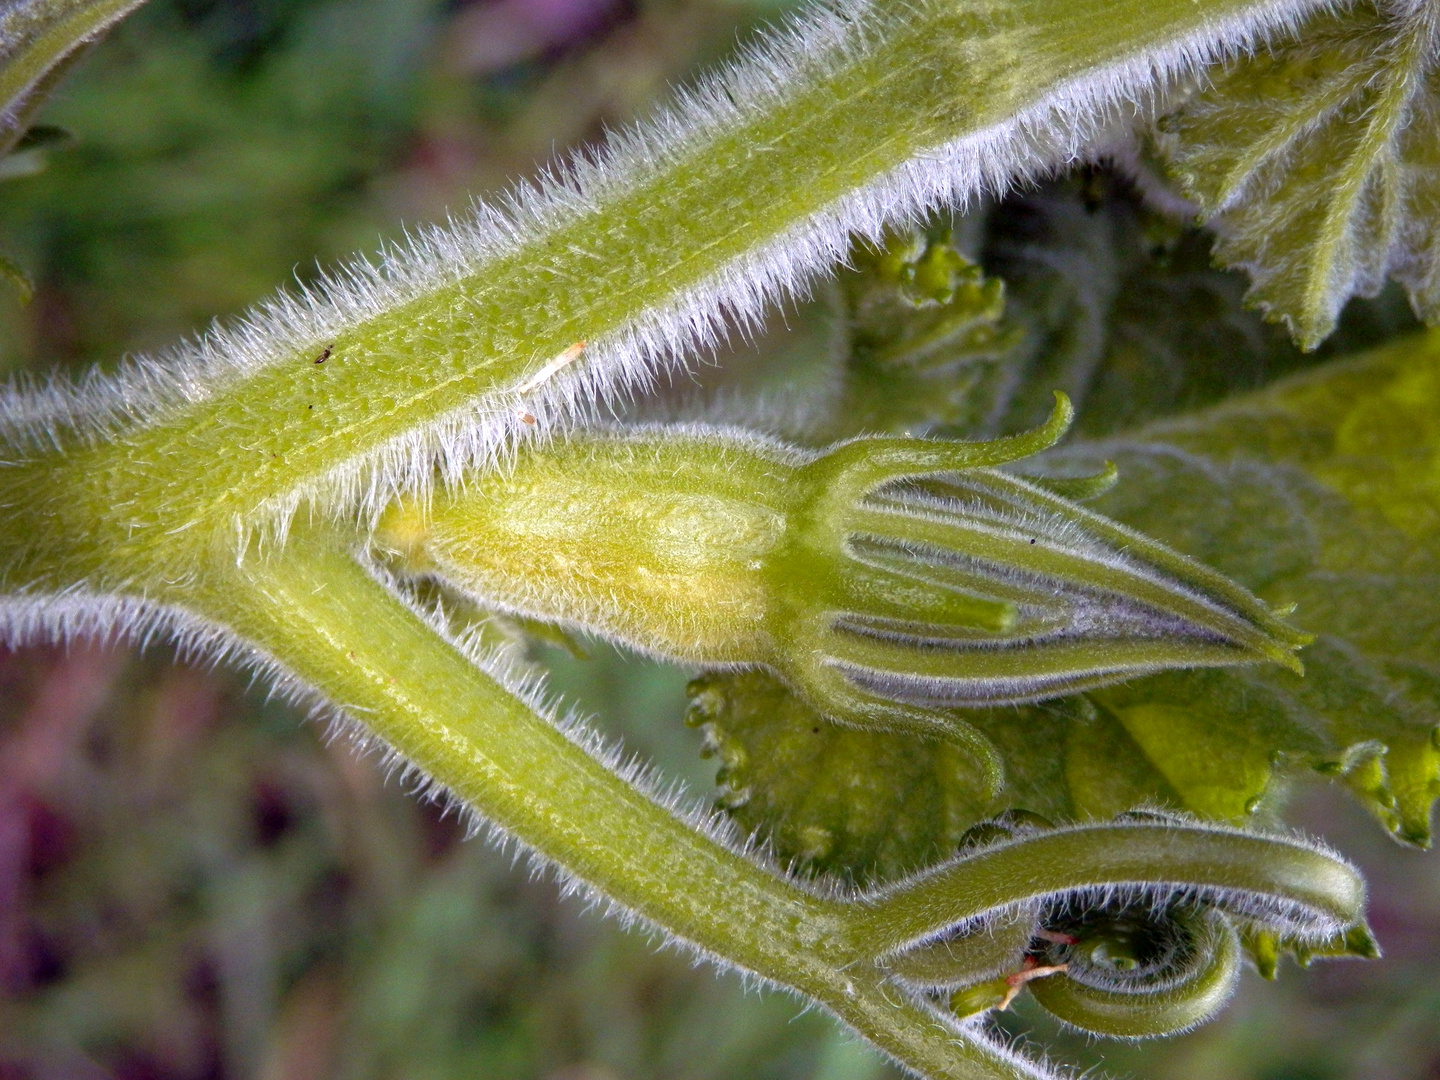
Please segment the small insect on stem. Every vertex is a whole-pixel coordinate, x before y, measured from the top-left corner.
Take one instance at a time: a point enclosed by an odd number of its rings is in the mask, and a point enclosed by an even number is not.
[[[326,346],[313,362],[316,365],[322,365],[332,355],[333,346]]]
[[[548,362],[536,373],[516,388],[516,395],[522,397],[542,386],[564,368],[582,357],[586,347],[586,341],[577,341],[563,350]],[[516,406],[516,416],[524,423],[532,426],[538,421],[522,404]]]

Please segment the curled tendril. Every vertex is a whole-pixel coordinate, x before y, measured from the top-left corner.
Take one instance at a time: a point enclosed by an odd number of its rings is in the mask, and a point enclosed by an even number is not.
[[[1078,917],[1062,915],[1044,920],[1052,935],[1040,951],[1042,964],[1066,968],[1063,972],[1028,985],[1040,1006],[1071,1026],[1094,1034],[1135,1039],[1170,1035],[1190,1029],[1212,1017],[1230,997],[1241,966],[1241,950],[1236,930],[1227,915],[1211,907],[1182,900],[1162,907],[1134,903],[1091,909]]]
[[[1198,822],[1122,817],[1112,821],[1050,829],[1017,831],[1007,839],[970,852],[871,897],[868,917],[857,920],[857,932],[874,956],[898,953],[998,911],[1026,903],[1070,897],[1072,903],[1106,904],[1118,897],[1166,897],[1185,894],[1303,941],[1325,941],[1358,922],[1364,905],[1364,880],[1353,866],[1311,843]]]
[[[972,829],[971,847],[950,863],[868,897],[869,918],[857,921],[856,943],[895,984],[962,1016],[1005,1005],[1025,987],[1045,1009],[1073,1027],[1104,1036],[1139,1039],[1185,1031],[1209,1019],[1228,1000],[1243,960],[1239,923],[1248,939],[1285,940],[1291,950],[1312,955],[1374,955],[1373,941],[1363,923],[1364,881],[1352,866],[1325,850],[1293,838],[1267,836],[1156,815],[1124,815],[1113,822],[1049,829],[1032,816],[1011,815]]]

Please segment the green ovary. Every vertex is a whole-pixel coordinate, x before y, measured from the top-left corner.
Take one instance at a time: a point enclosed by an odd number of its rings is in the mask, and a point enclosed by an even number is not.
[[[512,472],[485,476],[460,493],[440,498],[429,515],[411,501],[395,507],[380,524],[379,543],[402,555],[406,569],[432,574],[501,607],[580,626],[677,659],[706,663],[769,661],[772,649],[767,623],[766,560],[784,535],[795,468],[776,456],[710,439],[627,440],[598,438],[526,453]]]

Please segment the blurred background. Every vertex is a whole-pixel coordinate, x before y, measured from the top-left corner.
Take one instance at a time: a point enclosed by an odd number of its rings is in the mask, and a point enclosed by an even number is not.
[[[81,646],[0,651],[0,1080],[461,1080],[723,1080],[887,1080],[897,1074],[830,1024],[783,995],[759,994],[614,926],[462,828],[236,674],[180,666],[166,650]],[[40,119],[68,131],[70,141],[13,155],[0,166],[0,253],[22,266],[37,286],[30,304],[0,291],[0,374],[111,365],[124,354],[158,349],[340,259],[452,213],[630,118],[784,12],[768,0],[153,0],[80,65]],[[1297,799],[1293,821],[1328,837],[1367,870],[1374,888],[1371,918],[1387,956],[1382,962],[1286,969],[1276,985],[1247,974],[1237,1001],[1219,1021],[1190,1036],[1140,1048],[1067,1039],[1022,1005],[1004,1024],[1064,1060],[1119,1076],[1264,1080],[1440,1080],[1440,858],[1398,848],[1352,805],[1319,788]],[[539,644],[556,690],[595,715],[603,729],[704,795],[715,773],[683,721],[687,673],[589,645],[586,660]],[[801,311],[765,347],[801,356],[822,334]]]

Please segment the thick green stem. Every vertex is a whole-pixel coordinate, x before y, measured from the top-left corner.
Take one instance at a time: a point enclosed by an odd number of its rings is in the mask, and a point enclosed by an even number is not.
[[[1112,0],[1101,17],[1069,0],[928,0],[847,14],[846,44],[815,40],[793,77],[752,69],[748,82],[779,81],[773,96],[712,117],[643,162],[618,161],[584,206],[551,210],[485,256],[464,238],[439,244],[405,288],[356,301],[322,327],[252,349],[256,366],[236,375],[200,375],[182,403],[102,444],[44,451],[6,472],[0,503],[28,506],[18,523],[0,522],[0,564],[11,587],[41,581],[61,588],[93,572],[98,550],[112,580],[126,580],[176,536],[224,531],[268,505],[275,509],[408,438],[413,449],[421,429],[487,397],[497,405],[576,341],[614,342],[636,332],[683,337],[680,318],[665,312],[700,289],[720,290],[699,306],[710,311],[814,266],[851,226],[875,225],[879,207],[841,212],[843,202],[942,144],[975,137],[968,182],[948,177],[961,159],[912,178],[910,194],[880,200],[897,206],[924,200],[919,191],[974,188],[982,174],[1032,167],[1013,127],[1026,110],[1075,105],[1088,92],[1114,92],[1117,67],[1154,64],[1156,52],[1207,40],[1226,19],[1263,25],[1276,5],[1247,0]],[[601,347],[593,364],[616,362]]]
[[[807,893],[718,844],[670,813],[575,744],[438,635],[343,552],[310,535],[292,542],[283,559],[256,561],[211,577],[192,599],[207,616],[237,631],[337,705],[492,822],[626,908],[711,954],[818,1000],[880,1047],[935,1080],[1005,1080],[1033,1073],[987,1043],[963,1039],[906,995],[888,985],[844,930],[856,908]]]
[[[757,971],[804,964],[804,952],[791,949],[802,935],[806,950],[832,936],[840,926],[830,905],[795,889],[698,833],[591,756],[440,636],[349,557],[307,536],[296,543],[294,557],[253,562],[205,586],[201,609],[270,653],[298,677],[357,718],[400,754],[493,821],[618,902],[660,923],[678,935]],[[714,902],[722,893],[728,898],[720,919]]]

